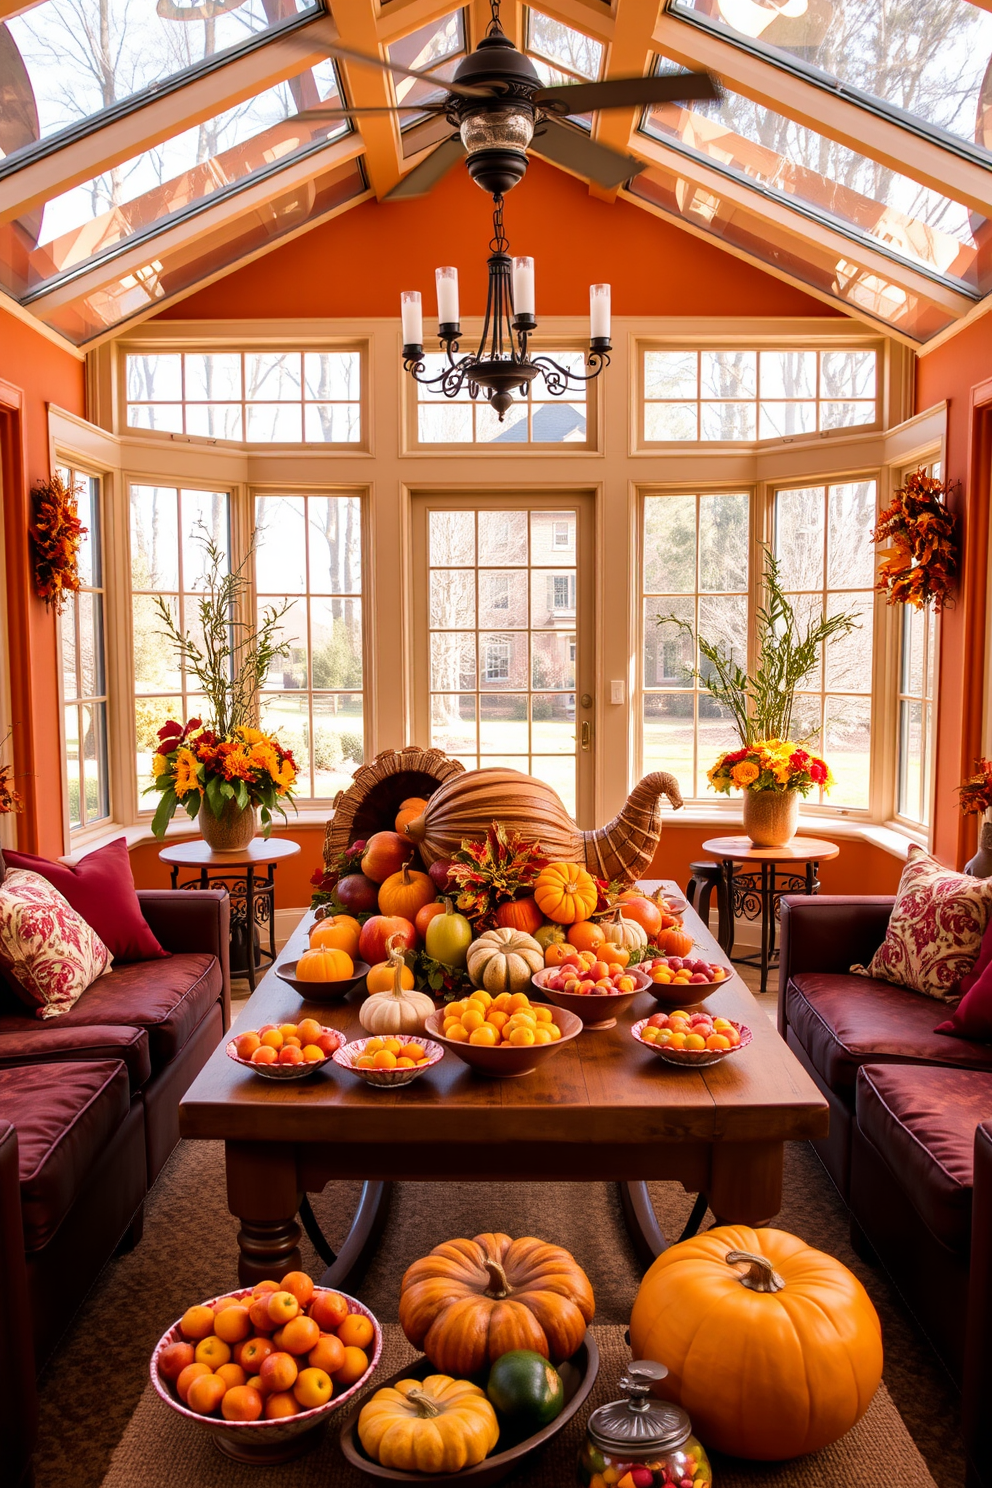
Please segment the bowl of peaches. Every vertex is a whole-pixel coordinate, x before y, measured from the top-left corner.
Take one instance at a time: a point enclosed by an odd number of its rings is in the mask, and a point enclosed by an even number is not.
[[[309,1434],[323,1425],[330,1413],[353,1398],[375,1369],[381,1353],[382,1335],[379,1323],[363,1304],[345,1294],[316,1286],[305,1272],[290,1272],[278,1282],[269,1280],[190,1307],[156,1344],[150,1367],[152,1382],[160,1398],[172,1409],[209,1430],[218,1449],[239,1462],[280,1463],[301,1455],[314,1441]]]
[[[753,1036],[748,1027],[733,1020],[709,1016],[702,1012],[677,1009],[670,1013],[660,1012],[634,1023],[631,1032],[636,1041],[660,1056],[666,1063],[699,1068],[717,1063],[748,1046]]]
[[[343,1042],[341,1034],[336,1030],[322,1026],[316,1020],[307,1018],[298,1023],[270,1024],[238,1034],[227,1043],[226,1054],[243,1067],[265,1078],[284,1081],[304,1079],[326,1064]]]
[[[646,988],[662,1006],[677,1008],[687,1000],[697,1005],[705,1001],[717,986],[721,985],[733,975],[732,968],[720,963],[714,963],[691,955],[661,955],[643,960],[637,967],[648,979]]]
[[[639,992],[651,989],[651,980],[640,967],[627,967],[599,958],[595,951],[569,950],[558,963],[534,974],[532,984],[536,991],[554,1004],[579,1016],[587,1030],[603,1030],[615,1026],[618,1015],[624,1011]]]

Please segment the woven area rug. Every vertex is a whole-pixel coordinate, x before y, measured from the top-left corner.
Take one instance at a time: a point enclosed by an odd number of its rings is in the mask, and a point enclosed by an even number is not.
[[[167,1409],[149,1384],[113,1458],[103,1488],[246,1488],[277,1481],[280,1488],[368,1488],[372,1480],[353,1468],[337,1449],[339,1423],[334,1416],[319,1447],[299,1461],[271,1469],[236,1464],[221,1455],[203,1430]],[[780,1464],[757,1464],[714,1458],[714,1483],[723,1488],[835,1488],[854,1483],[882,1483],[907,1488],[936,1488],[883,1383],[865,1417],[839,1443],[814,1455]],[[592,1397],[544,1451],[503,1481],[519,1488],[565,1488],[574,1481],[576,1458],[588,1410],[618,1396],[617,1382],[630,1356],[620,1325],[592,1328],[601,1353],[600,1373]],[[396,1324],[388,1324],[379,1374],[383,1379],[417,1356]]]

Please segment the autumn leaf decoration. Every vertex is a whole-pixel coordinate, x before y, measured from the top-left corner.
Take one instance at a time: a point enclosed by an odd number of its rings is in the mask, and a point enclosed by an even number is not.
[[[4,815],[19,812],[22,808],[22,802],[20,794],[12,787],[13,774],[12,767],[7,764],[0,763],[0,815]],[[12,730],[8,729],[7,733],[0,742],[0,750],[4,747],[10,738]]]
[[[539,873],[548,861],[539,843],[524,840],[519,833],[507,831],[502,823],[493,822],[481,841],[464,840],[460,851],[456,853],[449,874],[459,888],[457,906],[478,928],[493,925],[495,912],[499,905],[530,893]]]
[[[887,594],[887,604],[907,603],[920,610],[930,603],[938,613],[946,604],[957,569],[956,517],[945,505],[949,484],[930,477],[922,467],[906,478],[904,485],[895,491],[892,502],[881,514],[872,536],[872,542],[889,544],[880,552],[881,562],[876,590]]]
[[[68,485],[57,471],[49,480],[36,486],[32,494],[33,520],[29,529],[34,548],[33,572],[35,593],[60,616],[68,595],[79,590],[78,559],[81,538],[87,532],[78,519],[77,497],[82,486]]]

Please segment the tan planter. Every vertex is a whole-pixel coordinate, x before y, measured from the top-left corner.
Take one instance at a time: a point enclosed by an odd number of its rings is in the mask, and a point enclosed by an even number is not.
[[[783,847],[795,836],[798,824],[800,793],[794,790],[773,790],[757,791],[745,790],[743,798],[743,824],[745,833],[755,847]]]
[[[231,852],[244,851],[257,833],[256,808],[249,806],[241,810],[233,799],[227,803],[220,819],[215,817],[205,799],[201,804],[197,819],[203,839],[216,852]]]

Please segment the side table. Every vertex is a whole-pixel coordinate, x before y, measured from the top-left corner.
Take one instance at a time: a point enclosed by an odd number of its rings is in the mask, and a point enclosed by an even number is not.
[[[245,849],[217,853],[202,838],[162,848],[158,857],[171,868],[171,888],[196,889],[212,887],[226,887],[231,900],[231,975],[246,977],[253,993],[257,971],[264,961],[271,965],[276,959],[274,920],[274,874],[277,863],[300,853],[300,845],[291,841],[256,837]],[[261,948],[258,931],[268,923],[268,950]],[[197,869],[196,876],[179,883],[179,868]],[[265,875],[257,879],[256,871],[265,868]]]
[[[779,900],[783,893],[798,892],[813,894],[819,890],[817,874],[819,862],[839,856],[840,846],[826,840],[797,837],[781,848],[758,848],[745,835],[712,839],[703,844],[703,849],[721,862],[729,911],[729,927],[722,947],[737,964],[761,965],[760,993],[767,991],[768,971],[777,952],[775,927]],[[761,952],[741,957],[733,957],[736,919],[739,912],[749,919],[761,916]]]

